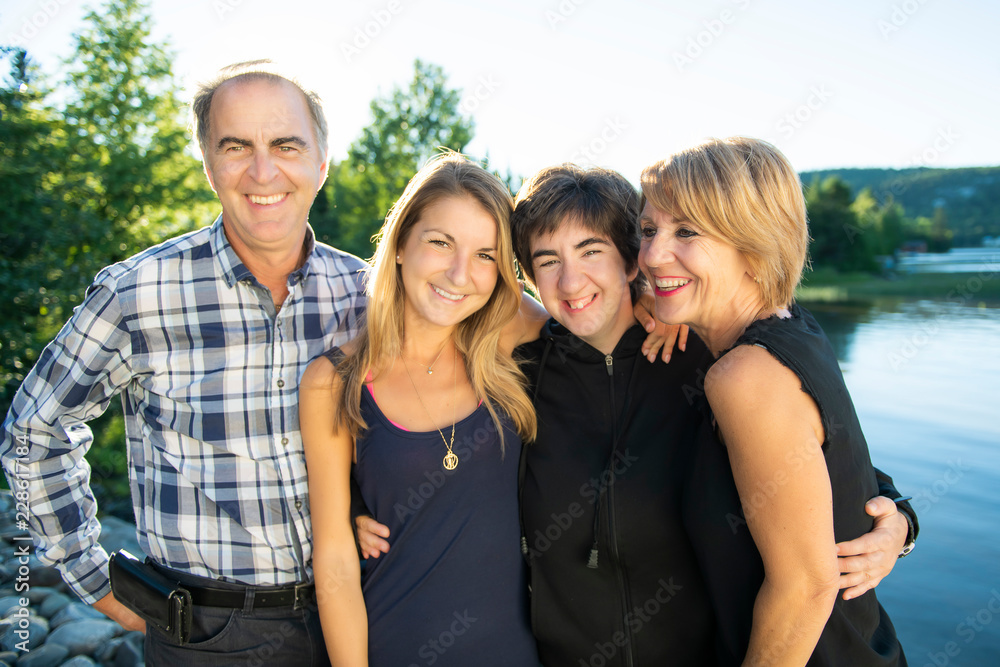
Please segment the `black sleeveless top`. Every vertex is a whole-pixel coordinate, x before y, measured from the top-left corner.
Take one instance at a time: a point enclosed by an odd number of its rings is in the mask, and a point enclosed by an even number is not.
[[[376,520],[390,527],[390,552],[367,561],[361,580],[369,622],[369,664],[373,667],[401,667],[432,664],[442,667],[538,665],[537,653],[529,622],[526,567],[519,549],[520,532],[517,505],[517,475],[521,440],[508,419],[504,419],[504,451],[502,455],[497,429],[484,403],[456,424],[453,450],[460,460],[455,470],[446,470],[442,463],[447,450],[439,431],[411,432],[397,427],[383,414],[367,389],[362,392],[361,414],[368,427],[357,440],[357,464],[353,472],[364,501]],[[336,364],[342,359],[342,352],[336,348],[325,355]],[[450,427],[443,432],[450,440]]]
[[[799,377],[803,389],[818,405],[825,434],[823,449],[832,489],[835,539],[839,542],[856,538],[872,530],[873,520],[864,510],[865,503],[879,492],[865,439],[833,349],[819,325],[807,310],[793,305],[790,319],[774,317],[753,322],[733,346],[756,345],[764,348]],[[699,443],[695,476],[703,486],[699,550],[719,624],[718,658],[721,664],[740,664],[748,646],[754,602],[764,576],[760,555],[748,531],[725,449],[709,432],[707,428]],[[807,665],[903,666],[907,664],[892,624],[872,590],[848,602],[838,595],[831,616]]]

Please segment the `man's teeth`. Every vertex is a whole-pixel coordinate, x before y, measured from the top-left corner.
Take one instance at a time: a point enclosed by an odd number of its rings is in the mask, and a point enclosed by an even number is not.
[[[689,283],[691,279],[658,279],[655,280],[656,287],[664,289],[671,289],[681,287]]]
[[[568,304],[571,310],[575,310],[584,308],[586,306],[593,300],[594,296],[593,295],[576,300],[567,300],[567,304]]]
[[[268,196],[264,196],[249,194],[248,197],[251,202],[258,205],[268,205],[277,203],[283,200],[287,195],[287,193],[277,194]]]
[[[432,285],[432,287],[436,293],[445,298],[454,301],[458,301],[463,299],[465,295],[458,295],[447,292],[437,287]]]

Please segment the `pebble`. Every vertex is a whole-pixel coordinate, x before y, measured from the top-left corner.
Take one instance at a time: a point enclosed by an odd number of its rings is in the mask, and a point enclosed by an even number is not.
[[[21,540],[26,533],[14,525],[13,501],[8,491],[0,491],[0,667],[144,667],[143,634],[138,632],[125,632],[121,626],[77,598],[62,580],[57,569],[43,563],[34,555],[32,542]],[[109,552],[124,548],[137,555],[141,553],[135,538],[135,526],[114,517],[102,519],[101,543]],[[18,583],[19,559],[23,557],[25,545],[29,545],[32,552],[28,559],[29,581]],[[22,617],[28,631],[28,640],[16,634],[15,630],[22,630]],[[27,608],[27,616],[17,615],[19,611]],[[21,606],[22,599],[28,603],[27,607]]]

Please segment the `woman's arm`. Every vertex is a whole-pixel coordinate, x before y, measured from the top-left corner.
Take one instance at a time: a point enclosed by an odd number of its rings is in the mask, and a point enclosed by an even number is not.
[[[751,636],[744,665],[806,665],[833,608],[838,590],[839,575],[833,525],[831,485],[821,446],[825,436],[817,406],[801,389],[799,379],[760,347],[741,346],[731,352],[711,369],[706,378],[706,392],[726,446],[749,529],[762,558],[766,576],[755,600]]]
[[[323,356],[309,364],[300,384],[299,403],[300,426],[306,458],[313,539],[313,566],[320,617],[325,641],[332,665],[366,666],[368,648],[367,617],[360,585],[360,566],[350,519],[350,477],[354,451],[354,439],[335,423],[335,406],[343,387],[332,363]]]

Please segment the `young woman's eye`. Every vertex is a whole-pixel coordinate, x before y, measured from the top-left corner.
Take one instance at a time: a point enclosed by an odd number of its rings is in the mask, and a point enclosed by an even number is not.
[[[494,262],[495,262],[495,258],[491,255],[487,253],[479,253],[480,260],[481,259],[489,261]]]
[[[435,245],[441,247],[446,247],[448,246],[447,242],[441,239],[432,239],[428,241],[430,244]]]

